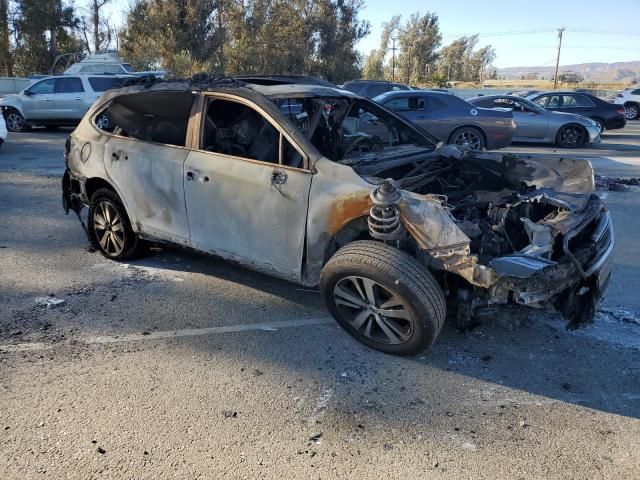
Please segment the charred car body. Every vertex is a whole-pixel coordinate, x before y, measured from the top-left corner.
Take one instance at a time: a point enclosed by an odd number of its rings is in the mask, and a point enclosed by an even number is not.
[[[613,236],[609,213],[594,192],[593,172],[587,160],[535,158],[464,151],[455,146],[438,146],[434,138],[373,102],[350,93],[315,85],[250,85],[227,80],[201,79],[194,81],[128,87],[105,94],[86,115],[67,143],[63,196],[64,209],[79,213],[88,206],[86,229],[91,241],[109,258],[119,260],[139,254],[146,240],[169,242],[220,256],[266,273],[309,286],[319,285],[327,306],[338,322],[350,333],[368,346],[390,353],[412,354],[432,344],[442,327],[449,306],[461,327],[494,308],[550,307],[561,311],[573,327],[590,320],[608,283],[612,262]],[[106,113],[115,129],[101,130],[95,120]]]

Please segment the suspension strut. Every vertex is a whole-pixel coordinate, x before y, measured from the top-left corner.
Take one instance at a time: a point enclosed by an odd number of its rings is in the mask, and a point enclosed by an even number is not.
[[[401,200],[401,195],[392,179],[388,179],[372,190],[370,197],[373,204],[369,212],[368,225],[371,236],[375,239],[384,241],[397,240],[403,238],[404,230],[400,221],[400,214],[398,209],[398,205]]]

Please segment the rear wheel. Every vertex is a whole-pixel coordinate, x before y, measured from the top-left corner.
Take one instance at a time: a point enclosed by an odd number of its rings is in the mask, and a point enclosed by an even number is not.
[[[473,127],[463,127],[454,131],[449,138],[449,144],[454,144],[472,150],[482,150],[485,146],[484,136],[481,131]]]
[[[30,129],[24,117],[16,109],[10,109],[5,112],[5,120],[6,126],[8,131],[13,132],[22,132]]]
[[[598,118],[593,118],[593,121],[596,122],[597,127],[598,127],[601,134],[605,131],[605,123],[602,119]]]
[[[574,124],[570,124],[562,127],[558,132],[556,139],[556,143],[560,146],[566,148],[575,148],[583,146],[587,142],[588,134],[585,128],[580,125]]]
[[[91,197],[88,218],[88,228],[89,238],[93,245],[106,257],[115,260],[123,260],[138,257],[144,249],[143,242],[133,231],[122,202],[116,193],[109,189],[104,188],[96,191]]]
[[[624,115],[627,120],[636,120],[640,115],[640,107],[638,104],[630,103],[629,103],[624,105],[625,111]]]
[[[436,281],[426,268],[404,252],[382,243],[373,241],[356,241],[340,249],[325,266],[321,274],[320,288],[327,307],[340,325],[359,341],[372,348],[388,353],[400,355],[415,354],[432,345],[442,328],[446,314],[445,296]]]

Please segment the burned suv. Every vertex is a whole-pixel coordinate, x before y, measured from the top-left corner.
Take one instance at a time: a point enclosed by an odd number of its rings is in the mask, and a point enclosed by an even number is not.
[[[351,93],[317,85],[252,85],[224,79],[202,78],[190,81],[132,86],[108,92],[96,102],[67,141],[63,196],[64,208],[78,213],[89,207],[85,228],[91,241],[107,257],[118,261],[141,254],[147,241],[177,244],[228,259],[265,273],[308,286],[318,286],[331,314],[351,334],[369,347],[396,354],[413,354],[433,344],[449,310],[460,328],[501,309],[519,313],[529,307],[558,309],[573,328],[591,320],[608,283],[612,264],[613,236],[609,213],[594,192],[593,170],[587,160],[539,158],[462,151],[456,146],[442,146],[425,132],[373,102]],[[96,120],[106,113],[109,119],[107,131]]]

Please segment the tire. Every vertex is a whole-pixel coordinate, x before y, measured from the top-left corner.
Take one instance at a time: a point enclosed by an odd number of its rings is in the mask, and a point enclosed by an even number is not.
[[[118,195],[110,189],[103,188],[96,191],[91,197],[87,223],[89,239],[93,246],[97,249],[106,257],[113,260],[125,260],[138,257],[144,252],[144,243],[133,231],[124,207]]]
[[[593,118],[592,120],[596,122],[598,124],[600,131],[601,134],[604,133],[605,129],[605,122],[603,119],[599,118]]]
[[[624,106],[625,110],[625,114],[624,115],[627,120],[635,120],[639,118],[640,116],[640,105],[635,103],[626,103]]]
[[[477,128],[473,127],[462,127],[457,129],[450,135],[448,143],[469,148],[475,151],[479,151],[484,149],[486,145],[483,132]]]
[[[584,146],[588,139],[588,133],[583,126],[576,124],[569,124],[560,128],[556,137],[556,144],[563,148],[578,148]]]
[[[17,110],[13,109],[9,109],[4,113],[6,126],[8,131],[13,132],[23,132],[29,130],[30,128],[25,119]]]
[[[58,129],[58,126],[56,125],[44,125],[45,129],[49,131],[54,131]]]
[[[367,346],[386,353],[398,355],[410,355],[418,353],[431,346],[441,331],[446,315],[446,305],[444,295],[440,287],[428,270],[415,259],[402,251],[383,243],[368,240],[353,242],[340,249],[327,263],[321,272],[320,289],[327,307],[338,323],[354,337]],[[394,313],[387,316],[383,312]]]

